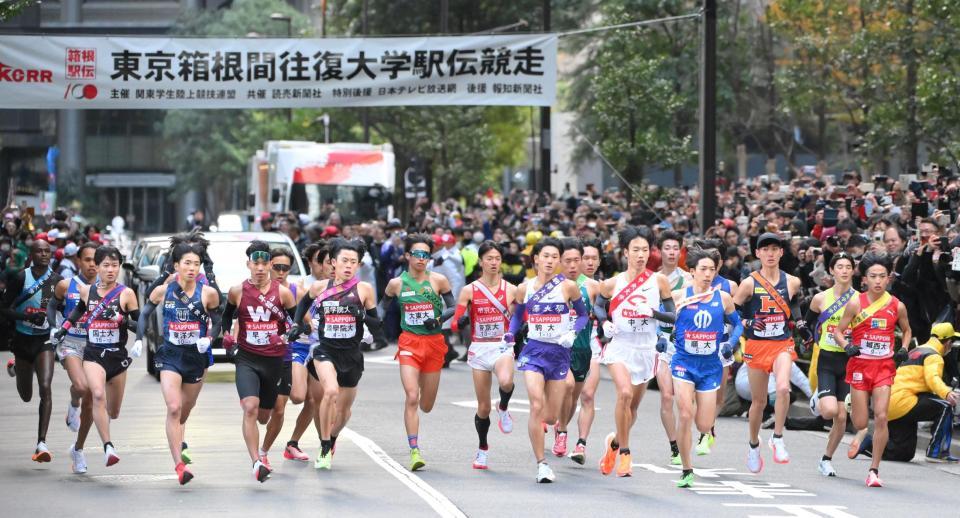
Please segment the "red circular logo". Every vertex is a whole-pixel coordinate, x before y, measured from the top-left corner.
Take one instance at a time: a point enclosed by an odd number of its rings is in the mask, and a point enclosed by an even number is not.
[[[83,86],[83,97],[87,99],[93,99],[97,97],[98,91],[95,85],[91,84],[88,84]]]

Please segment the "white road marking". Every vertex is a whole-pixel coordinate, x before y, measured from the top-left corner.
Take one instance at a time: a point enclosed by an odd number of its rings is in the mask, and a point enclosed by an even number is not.
[[[789,484],[777,483],[766,483],[758,481],[721,481],[717,483],[696,482],[689,490],[702,495],[725,496],[747,496],[757,499],[773,499],[777,496],[804,497],[813,497],[817,495],[801,489],[791,488]]]
[[[415,474],[406,469],[393,459],[373,441],[345,427],[340,436],[345,437],[355,444],[375,462],[391,475],[410,489],[422,499],[442,517],[466,518],[466,515],[441,493],[425,482]]]
[[[732,468],[694,468],[694,475],[701,478],[719,478],[722,476],[756,476],[756,474],[748,472],[739,472]],[[682,466],[660,466],[652,464],[642,463],[634,463],[632,467],[636,467],[658,474],[663,474],[676,475],[682,473]]]
[[[510,400],[509,409],[511,413],[530,413],[529,407],[530,403],[526,400],[516,398]],[[477,408],[477,404],[476,400],[452,401],[453,405],[471,409],[474,410]],[[499,403],[499,399],[491,399],[491,404],[495,409]],[[580,411],[580,405],[578,404],[576,411]],[[598,405],[595,409],[596,411],[601,409]],[[516,404],[517,405],[527,408],[517,408]]]
[[[805,518],[819,518],[823,517],[836,518],[857,518],[857,516],[843,511],[848,508],[844,506],[828,505],[807,505],[785,504],[750,504],[724,503],[723,506],[732,507],[767,508],[775,508],[789,514],[776,515],[766,514],[747,515],[751,518],[790,518],[794,517]]]

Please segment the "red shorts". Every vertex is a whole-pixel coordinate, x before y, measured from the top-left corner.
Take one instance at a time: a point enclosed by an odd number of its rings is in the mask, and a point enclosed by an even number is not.
[[[410,365],[417,368],[421,372],[425,373],[438,372],[442,369],[447,351],[447,345],[442,334],[420,335],[405,331],[399,336],[397,357],[401,365]]]
[[[853,357],[848,360],[845,381],[853,389],[869,392],[878,387],[889,386],[893,384],[896,372],[896,367],[894,362],[891,358],[874,360],[870,360],[857,357]]]
[[[774,362],[781,354],[785,352],[790,354],[791,361],[795,361],[798,357],[795,348],[794,343],[792,339],[782,340],[767,340],[747,339],[743,347],[742,352],[743,362],[749,367],[754,369],[761,370],[767,373],[772,373]]]

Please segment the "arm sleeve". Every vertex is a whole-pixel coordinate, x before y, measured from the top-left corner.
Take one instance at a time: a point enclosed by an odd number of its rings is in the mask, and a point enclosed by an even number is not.
[[[70,323],[66,327],[68,328],[79,321],[87,311],[87,307],[86,302],[80,299],[77,304],[71,312],[67,317],[64,324]]]
[[[726,322],[732,325],[732,328],[729,337],[729,341],[735,347],[738,345],[743,332],[743,326],[742,321],[738,312],[736,311],[725,315]]]
[[[48,301],[46,309],[47,321],[50,328],[56,328],[57,322],[57,314],[59,310],[59,306],[61,301],[54,296],[52,296]]]
[[[213,339],[220,335],[222,328],[222,316],[218,308],[211,310],[207,309],[210,321],[210,331],[208,337]]]
[[[676,312],[675,303],[672,297],[669,297],[661,300],[661,303],[664,309],[662,312],[656,309],[653,310],[653,317],[663,323],[670,324],[674,324],[676,320]]]
[[[221,329],[223,334],[225,335],[230,333],[232,329],[233,323],[233,319],[237,310],[237,306],[233,304],[228,301],[223,312],[221,322]]]
[[[391,305],[396,299],[396,297],[388,295],[385,295],[381,300],[378,306],[378,313],[381,319],[385,318],[386,313]]]
[[[453,317],[456,310],[457,305],[452,293],[448,291],[448,292],[441,294],[445,307],[439,318],[440,324],[448,320]]]
[[[811,330],[815,330],[818,321],[821,313],[813,311],[809,307],[804,316],[804,319]]]
[[[454,332],[459,332],[460,330],[459,320],[463,317],[467,309],[467,306],[463,304],[458,304],[451,323],[451,330]]]
[[[0,315],[12,320],[26,320],[26,314],[19,312],[15,310],[13,304],[16,300],[19,294],[23,291],[24,279],[24,275],[22,274],[13,275],[5,290],[3,300],[0,304]]]
[[[526,314],[526,307],[525,303],[517,303],[514,308],[514,311],[510,321],[509,332],[515,335],[519,332],[524,323]]]
[[[296,308],[296,312],[293,318],[294,324],[300,326],[308,313],[316,298],[310,297],[309,290],[301,299]]]
[[[139,331],[139,322],[141,315],[140,307],[125,314],[128,316],[127,322],[127,329],[137,332]]]
[[[581,297],[572,302],[572,306],[577,315],[574,325],[574,331],[578,333],[585,328],[589,321],[589,315],[585,303]]]
[[[795,320],[801,319],[803,314],[800,304],[800,296],[798,292],[790,301],[789,306],[791,314]]]
[[[364,321],[365,324],[374,338],[374,342],[379,344],[386,343],[386,339],[382,322],[378,316],[376,308],[366,309]]]
[[[597,318],[597,322],[601,324],[609,318],[608,314],[608,310],[610,299],[598,294],[593,309],[594,314]]]
[[[137,320],[136,333],[136,340],[142,340],[144,336],[149,323],[149,321],[157,306],[148,298],[145,302],[145,304]]]
[[[952,389],[942,380],[942,374],[944,366],[943,357],[938,354],[931,354],[924,359],[923,372],[925,382],[928,388],[940,398],[945,398]]]

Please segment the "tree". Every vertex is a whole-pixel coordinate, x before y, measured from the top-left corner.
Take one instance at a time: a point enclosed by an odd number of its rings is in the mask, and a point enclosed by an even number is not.
[[[24,10],[30,6],[35,4],[39,4],[40,0],[7,0],[0,3],[0,22],[12,19],[20,14]]]

